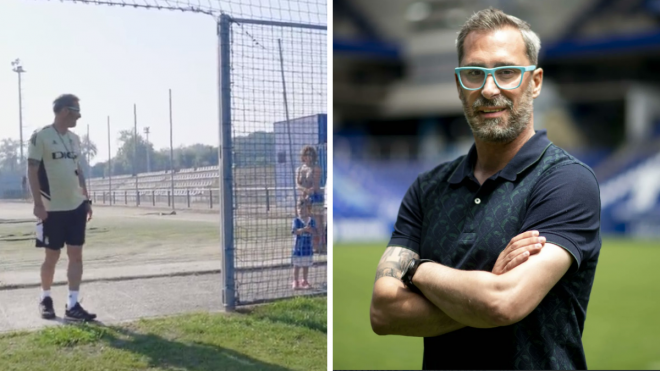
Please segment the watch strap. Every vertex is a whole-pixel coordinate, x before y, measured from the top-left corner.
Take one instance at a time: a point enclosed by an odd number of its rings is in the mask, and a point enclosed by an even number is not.
[[[417,270],[421,264],[429,262],[433,262],[433,260],[427,259],[412,259],[409,263],[401,278],[402,281],[407,288],[416,293],[422,295],[421,291],[415,286],[412,279]]]

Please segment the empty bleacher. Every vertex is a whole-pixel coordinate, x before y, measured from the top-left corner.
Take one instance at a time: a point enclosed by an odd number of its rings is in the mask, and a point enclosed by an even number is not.
[[[173,174],[168,171],[161,171],[137,174],[137,176],[126,175],[88,179],[88,187],[94,202],[102,204],[149,205],[170,205],[173,200],[175,204],[211,208],[219,203],[219,166],[206,166],[204,167],[180,169]],[[254,208],[270,210],[271,204],[274,200],[275,178],[273,166],[254,166],[256,167],[233,168],[234,204],[243,208]]]

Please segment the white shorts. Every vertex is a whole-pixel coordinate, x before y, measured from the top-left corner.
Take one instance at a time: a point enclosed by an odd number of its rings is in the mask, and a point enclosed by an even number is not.
[[[292,256],[292,262],[293,266],[300,267],[309,267],[313,265],[313,256],[309,255],[311,256]]]

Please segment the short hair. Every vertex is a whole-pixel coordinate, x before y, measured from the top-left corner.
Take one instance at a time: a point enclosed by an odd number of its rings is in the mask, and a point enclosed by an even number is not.
[[[72,94],[63,94],[53,101],[53,109],[54,113],[59,113],[63,108],[72,106],[73,105],[78,102],[79,102],[79,98],[76,96]]]
[[[462,61],[464,54],[464,42],[469,33],[473,31],[494,31],[507,27],[514,27],[520,31],[526,47],[526,54],[532,65],[538,65],[538,57],[541,47],[541,41],[537,34],[531,30],[530,24],[514,16],[508,15],[498,9],[490,8],[479,11],[471,16],[464,24],[460,30],[456,42],[459,65]]]
[[[301,157],[307,154],[311,156],[312,158],[312,163],[316,163],[317,157],[317,153],[316,149],[312,146],[310,145],[306,145],[301,149],[300,156]]]

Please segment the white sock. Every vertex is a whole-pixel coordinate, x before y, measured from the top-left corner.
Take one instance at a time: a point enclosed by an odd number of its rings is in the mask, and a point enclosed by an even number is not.
[[[50,297],[51,295],[51,294],[50,290],[43,290],[42,288],[41,295],[41,300],[42,300],[46,297]]]
[[[67,308],[70,309],[74,307],[78,301],[78,291],[69,291],[68,298]]]

